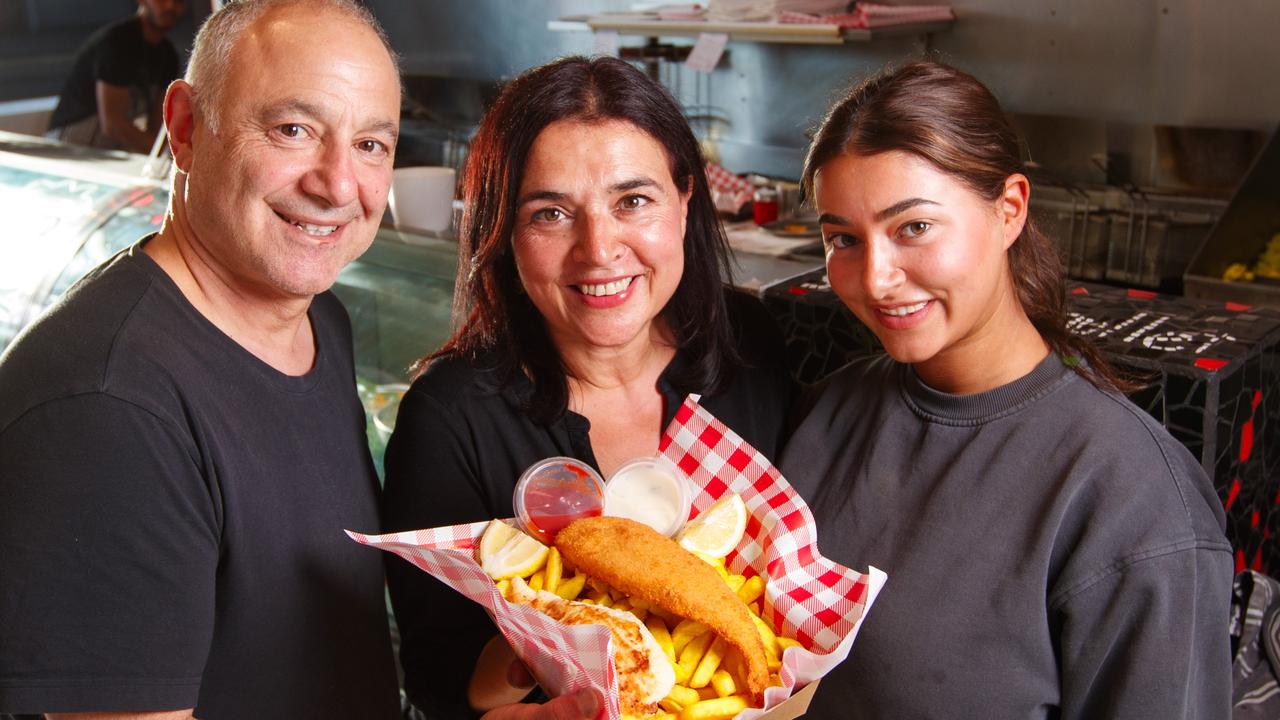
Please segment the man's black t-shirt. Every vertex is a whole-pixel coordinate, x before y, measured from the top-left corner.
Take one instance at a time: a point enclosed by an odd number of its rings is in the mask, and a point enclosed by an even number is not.
[[[173,44],[167,38],[156,44],[147,43],[142,31],[141,20],[135,15],[97,30],[77,52],[70,74],[64,84],[59,102],[50,119],[49,129],[59,128],[95,115],[97,111],[95,86],[98,81],[131,89],[133,116],[144,115],[159,104],[169,83],[179,76],[179,59]]]
[[[385,607],[382,557],[346,538],[343,529],[378,530],[377,481],[367,447],[363,411],[355,391],[350,326],[344,308],[330,292],[316,296],[309,313],[317,349],[314,369],[299,377],[283,375],[248,352],[200,315],[138,244],[91,272],[0,357],[0,713],[194,709],[201,720],[264,718],[392,718],[398,715],[398,694]]]

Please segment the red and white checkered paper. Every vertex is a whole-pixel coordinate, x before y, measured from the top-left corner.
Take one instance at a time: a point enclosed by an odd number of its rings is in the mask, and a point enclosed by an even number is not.
[[[744,205],[752,199],[755,187],[747,180],[731,172],[718,164],[709,161],[704,165],[709,186],[716,200],[717,209],[735,213]]]
[[[780,675],[784,685],[767,689],[763,708],[744,710],[737,720],[753,720],[787,700],[797,688],[819,679],[846,658],[862,622],[888,576],[873,567],[864,575],[818,555],[814,520],[807,506],[767,459],[698,404],[694,395],[685,401],[661,439],[658,463],[683,472],[697,489],[691,510],[691,518],[731,491],[739,493],[750,513],[744,540],[726,560],[731,571],[749,576],[763,574],[767,580],[762,613],[785,635],[797,638],[805,647],[786,650]],[[566,626],[531,608],[505,601],[474,558],[474,549],[488,522],[372,536],[346,531],[355,541],[397,554],[485,607],[501,632],[547,692],[554,697],[592,685],[610,699],[618,696],[609,631],[602,626]],[[621,720],[617,701],[607,704],[608,720]]]

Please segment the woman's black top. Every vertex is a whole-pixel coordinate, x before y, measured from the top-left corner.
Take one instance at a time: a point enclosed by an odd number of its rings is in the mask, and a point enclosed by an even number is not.
[[[385,457],[386,480],[382,511],[384,531],[391,532],[513,517],[512,492],[519,476],[530,464],[550,456],[570,456],[599,468],[590,442],[588,418],[568,410],[549,426],[534,422],[523,409],[533,387],[523,376],[502,387],[494,371],[483,370],[484,364],[449,356],[434,361],[404,395]],[[387,576],[400,637],[404,682],[410,700],[429,717],[471,717],[465,696],[468,681],[482,646],[498,631],[481,607],[395,555],[388,555]],[[776,459],[783,441],[794,386],[785,366],[782,340],[770,316],[757,300],[736,292],[727,292],[729,315],[738,350],[744,362],[716,392],[702,395],[701,404],[770,459]],[[685,399],[666,379],[692,359],[679,350],[658,382],[664,401],[664,429]]]

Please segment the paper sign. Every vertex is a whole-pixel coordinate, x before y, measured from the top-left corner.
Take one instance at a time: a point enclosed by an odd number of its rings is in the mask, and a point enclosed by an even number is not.
[[[715,68],[723,54],[728,40],[728,33],[700,33],[698,40],[687,58],[685,64],[689,69],[699,72],[710,74]]]

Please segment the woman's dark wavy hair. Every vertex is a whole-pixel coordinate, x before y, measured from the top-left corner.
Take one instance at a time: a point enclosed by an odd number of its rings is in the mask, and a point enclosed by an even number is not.
[[[729,249],[710,194],[700,148],[678,104],[663,87],[626,62],[612,57],[588,58],[573,55],[530,70],[509,82],[482,120],[472,141],[461,184],[465,205],[459,229],[459,265],[454,296],[454,335],[438,350],[417,362],[418,372],[431,360],[444,356],[461,356],[493,366],[504,385],[520,372],[531,378],[534,390],[527,409],[536,421],[547,423],[562,415],[568,404],[567,371],[545,327],[544,320],[519,284],[512,247],[518,191],[534,139],[550,124],[564,120],[593,123],[620,119],[647,133],[665,149],[673,183],[690,191],[685,231],[683,276],[673,296],[661,312],[679,347],[693,360],[686,370],[668,378],[680,393],[713,391],[740,361],[731,338],[722,286],[730,277]]]
[[[973,76],[936,61],[918,61],[874,76],[845,93],[830,109],[817,129],[806,156],[802,177],[803,196],[812,199],[815,175],[822,166],[841,154],[871,155],[891,151],[906,152],[926,160],[941,171],[963,182],[980,197],[993,202],[1003,194],[1006,178],[1023,170],[1020,140],[992,93]],[[1091,343],[1067,330],[1066,279],[1054,243],[1028,218],[1022,233],[1007,253],[1010,271],[1020,305],[1048,345],[1085,378],[1096,385],[1125,391],[1137,386],[1113,367]]]

